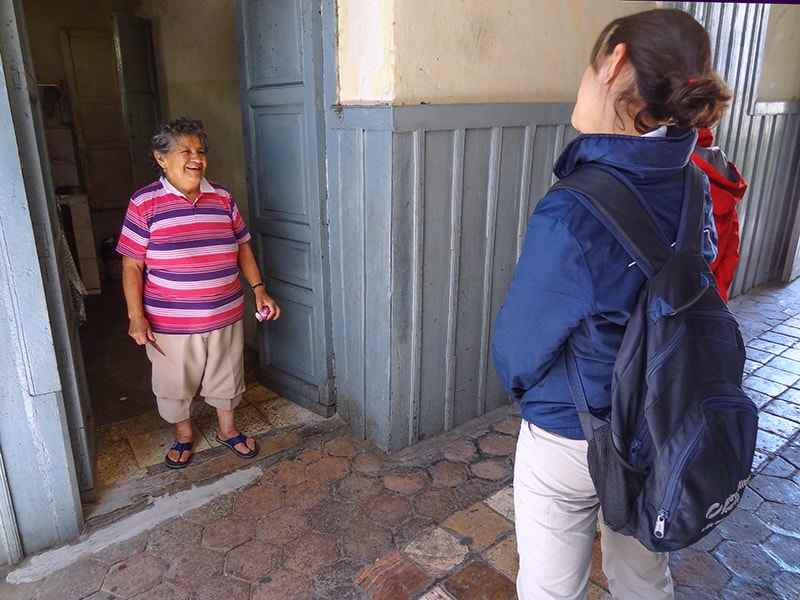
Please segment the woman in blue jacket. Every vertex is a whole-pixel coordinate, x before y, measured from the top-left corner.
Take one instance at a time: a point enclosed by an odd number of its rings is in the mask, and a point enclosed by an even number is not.
[[[571,345],[591,410],[600,416],[609,410],[612,369],[630,313],[645,277],[611,234],[567,189],[552,190],[540,200],[529,222],[525,242],[508,295],[495,323],[492,352],[498,375],[510,395],[521,404],[522,424],[516,452],[514,486],[516,530],[520,560],[517,588],[520,600],[545,598],[582,599],[586,597],[599,504],[586,464],[587,447],[567,382],[562,352],[565,344]],[[652,10],[614,20],[599,35],[578,92],[571,123],[582,135],[571,142],[556,162],[554,172],[560,179],[587,162],[612,168],[637,188],[667,239],[675,239],[679,220],[684,178],[697,137],[695,128],[711,126],[719,120],[730,97],[726,84],[711,70],[709,34],[689,14],[675,10]],[[674,597],[667,554],[651,553],[634,538],[615,533],[600,523],[603,564],[613,598],[660,599]],[[715,238],[709,210],[704,248],[710,261],[714,256]]]

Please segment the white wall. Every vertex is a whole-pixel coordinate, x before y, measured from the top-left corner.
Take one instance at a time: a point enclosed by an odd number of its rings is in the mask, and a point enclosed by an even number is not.
[[[391,103],[394,98],[394,84],[396,48],[393,23],[394,13],[394,3],[390,0],[381,1],[369,0],[338,0],[338,58],[337,62],[339,89],[339,101],[344,104],[374,104]]]
[[[770,13],[758,97],[759,101],[779,101],[800,100],[800,6],[777,5],[773,4],[770,8]]]

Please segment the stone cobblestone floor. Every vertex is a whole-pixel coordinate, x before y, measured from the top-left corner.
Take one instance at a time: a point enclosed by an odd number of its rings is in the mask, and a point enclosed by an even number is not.
[[[75,543],[33,556],[1,573],[0,598],[7,600],[223,599],[329,600],[505,600],[515,598],[514,579],[517,570],[512,495],[513,454],[519,422],[516,408],[510,405],[404,451],[388,455],[355,438],[341,420],[312,418],[275,425],[257,436],[262,450],[254,461],[244,461],[213,445],[195,455],[191,465],[177,473],[155,463],[127,480],[116,480],[101,504],[103,508],[88,506],[86,531]],[[678,598],[696,600],[733,599],[800,600],[800,283],[762,287],[731,300],[731,308],[740,321],[749,352],[745,385],[761,410],[755,475],[734,514],[697,545],[673,554],[671,562]],[[589,599],[610,599],[596,549]],[[248,392],[261,399],[262,413],[269,414],[268,391],[256,386]]]

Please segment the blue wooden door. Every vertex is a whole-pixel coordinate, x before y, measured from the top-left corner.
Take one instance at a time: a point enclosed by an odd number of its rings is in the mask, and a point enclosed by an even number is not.
[[[329,417],[335,410],[329,291],[329,260],[324,163],[324,116],[322,102],[322,22],[320,0],[236,0],[241,92],[250,215],[249,221],[260,266],[269,292],[282,308],[280,320],[259,325],[261,377],[268,386],[291,400]]]

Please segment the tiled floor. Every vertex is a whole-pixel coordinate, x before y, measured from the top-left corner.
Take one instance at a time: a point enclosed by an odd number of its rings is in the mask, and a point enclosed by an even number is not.
[[[5,600],[225,599],[230,600],[513,600],[517,566],[511,484],[518,417],[515,406],[504,407],[407,450],[388,455],[355,438],[340,418],[322,419],[295,407],[256,384],[250,385],[239,426],[259,439],[260,455],[247,462],[213,445],[213,417],[200,405],[196,414],[197,440],[204,439],[188,468],[175,472],[162,464],[173,433],[150,414],[100,430],[107,449],[116,444],[125,460],[110,454],[100,476],[108,485],[95,504],[87,507],[88,529],[78,542],[35,556],[2,573],[0,596]],[[741,323],[749,355],[745,384],[761,409],[756,473],[734,514],[698,544],[673,554],[671,564],[678,600],[799,600],[800,582],[800,331],[800,280],[793,285],[762,288],[730,303]],[[596,545],[589,600],[609,599]]]
[[[174,440],[174,426],[168,424],[154,411],[123,421],[99,426],[97,430],[98,454],[98,480],[101,488],[134,478],[146,476],[149,468],[163,463],[166,455]],[[236,411],[236,421],[240,431],[254,437],[260,437],[274,430],[320,419],[308,410],[290,402],[258,384],[251,384],[245,394],[242,402]],[[217,424],[215,409],[198,400],[193,408],[194,454],[220,445],[215,440]]]

